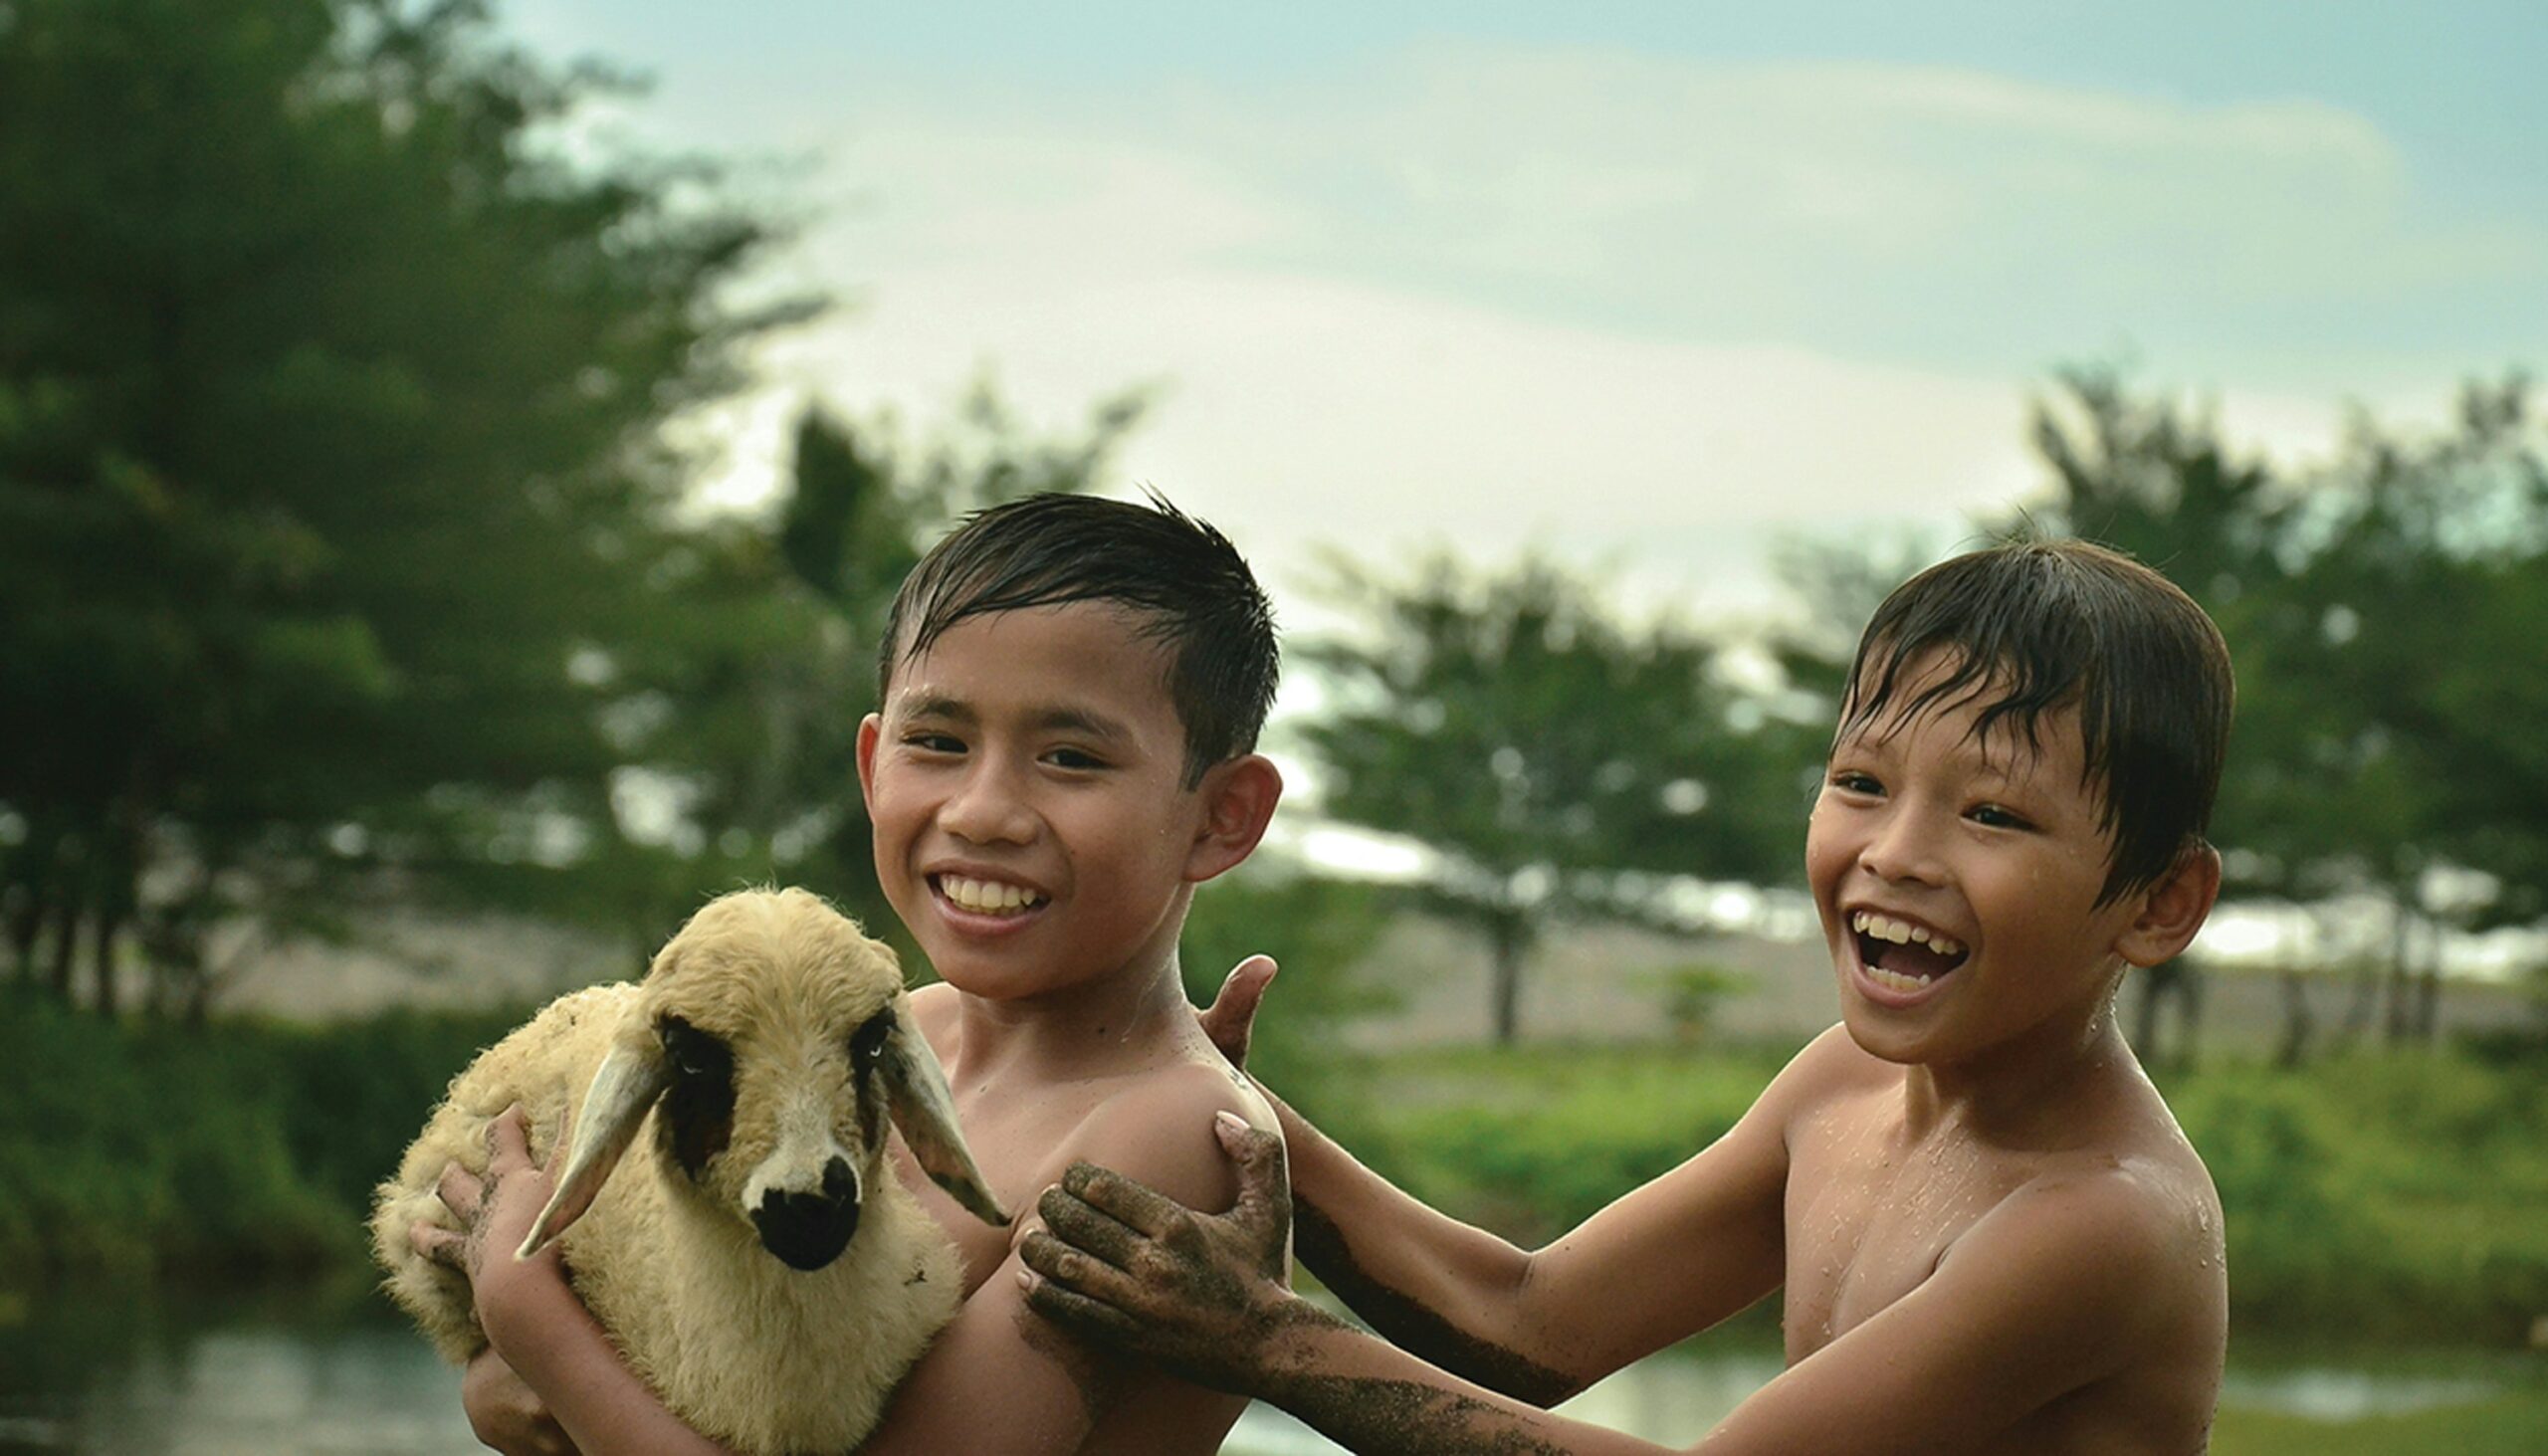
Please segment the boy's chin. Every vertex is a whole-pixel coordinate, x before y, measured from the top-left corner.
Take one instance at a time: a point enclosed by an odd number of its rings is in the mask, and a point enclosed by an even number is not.
[[[1853,1000],[1843,1006],[1842,1022],[1854,1044],[1868,1055],[1895,1065],[1908,1066],[1933,1060],[1935,1043],[1933,1037],[1889,1019],[1880,1010]]]

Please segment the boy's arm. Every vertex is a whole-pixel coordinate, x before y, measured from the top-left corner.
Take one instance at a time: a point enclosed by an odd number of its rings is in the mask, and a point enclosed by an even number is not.
[[[1819,1042],[1800,1056],[1729,1135],[1671,1173],[1627,1195],[1555,1244],[1534,1254],[1431,1209],[1369,1169],[1268,1090],[1289,1153],[1294,1244],[1300,1260],[1372,1327],[1412,1353],[1480,1384],[1540,1404],[1554,1403],[1630,1360],[1736,1313],[1776,1288],[1782,1273],[1787,1112],[1842,1049]],[[1271,960],[1254,956],[1235,969],[1201,1020],[1218,1047],[1242,1064],[1253,1016],[1275,971]]]
[[[1294,1237],[1300,1260],[1374,1329],[1413,1353],[1476,1382],[1539,1404],[1554,1403],[1628,1362],[1740,1311],[1776,1288],[1781,1274],[1786,1149],[1778,1118],[1757,1108],[1737,1128],[1671,1172],[1627,1194],[1556,1242],[1533,1254],[1430,1208],[1371,1170],[1277,1100],[1276,1104],[1295,1172]]]
[[[558,1245],[553,1243],[528,1261],[513,1257],[551,1192],[550,1173],[530,1159],[525,1115],[515,1107],[489,1126],[491,1156],[483,1183],[455,1165],[442,1174],[441,1197],[467,1231],[464,1237],[420,1224],[410,1233],[420,1252],[454,1266],[469,1277],[477,1313],[493,1353],[545,1406],[545,1423],[516,1399],[497,1399],[506,1382],[486,1353],[473,1362],[463,1400],[483,1441],[517,1456],[545,1449],[554,1442],[545,1425],[552,1421],[578,1451],[596,1456],[713,1456],[725,1449],[681,1423],[627,1366],[565,1280]]]
[[[1774,1380],[1693,1448],[1720,1456],[1964,1452],[2184,1334],[2202,1297],[2188,1277],[2192,1248],[2126,1173],[2024,1190],[1970,1231],[1923,1286]],[[1053,1233],[1029,1237],[1027,1259],[1039,1278],[1031,1302],[1065,1323],[1159,1358],[1201,1382],[1275,1402],[1357,1452],[1651,1453],[1664,1447],[1561,1418],[1458,1379],[1336,1320],[1293,1296],[1272,1273],[1267,1251],[1280,1245],[1281,1151],[1269,1141],[1234,1132],[1223,1139],[1243,1170],[1239,1205],[1230,1217],[1197,1216],[1103,1171],[1080,1168],[1044,1203]]]
[[[465,1172],[447,1180],[445,1198],[471,1230],[467,1268],[492,1349],[547,1407],[547,1414],[585,1456],[696,1455],[725,1449],[683,1424],[625,1363],[566,1281],[553,1247],[527,1263],[510,1258],[548,1195],[547,1176],[529,1159],[522,1119],[514,1113],[497,1124],[488,1184],[482,1194]],[[1165,1376],[1073,1340],[1026,1310],[1014,1251],[1001,1268],[978,1288],[898,1389],[861,1450],[873,1456],[982,1449],[1025,1456],[1076,1451],[1094,1422],[1129,1386]],[[1235,1181],[1202,1127],[1217,1103],[1193,1094],[1224,1085],[1215,1078],[1198,1078],[1117,1099],[1086,1128],[1075,1151],[1137,1167],[1201,1207],[1228,1207]],[[536,1425],[513,1416],[519,1437],[504,1449],[531,1451]]]

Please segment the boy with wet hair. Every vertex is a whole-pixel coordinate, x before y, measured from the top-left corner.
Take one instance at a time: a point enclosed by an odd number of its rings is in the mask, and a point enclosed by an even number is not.
[[[1230,1207],[1236,1182],[1209,1131],[1215,1117],[1271,1129],[1272,1112],[1205,1038],[1183,996],[1175,948],[1194,886],[1239,864],[1258,843],[1281,792],[1278,771],[1252,749],[1275,691],[1277,652],[1270,606],[1244,561],[1221,534],[1156,498],[1149,507],[1083,497],[1039,496],[976,514],[929,553],[901,587],[880,652],[880,708],[859,726],[857,759],[882,889],[943,981],[912,993],[915,1017],[943,1064],[973,1155],[1002,1204],[1018,1209],[1080,1158],[1122,1167],[1195,1206]],[[967,1297],[860,1449],[871,1452],[1196,1453],[1212,1451],[1245,1402],[1077,1343],[1024,1309],[1012,1229],[987,1228],[904,1159],[905,1180],[960,1248]],[[671,1415],[617,1355],[546,1254],[526,1263],[478,1251],[513,1249],[548,1191],[515,1118],[500,1123],[492,1188],[447,1174],[443,1197],[476,1226],[467,1241],[418,1239],[468,1269],[492,1351],[466,1377],[463,1396],[482,1439],[502,1450],[606,1453],[715,1450]]]
[[[2006,544],[1949,560],[1898,588],[1863,634],[1806,840],[1807,875],[1839,982],[1843,1022],[1804,1049],[1725,1138],[1534,1254],[1424,1208],[1278,1106],[1285,1144],[1240,1128],[1219,1132],[1241,1172],[1231,1214],[1200,1216],[1116,1171],[1077,1165],[1038,1204],[1050,1228],[1026,1241],[1030,1307],[1221,1387],[1279,1403],[1355,1451],[1555,1453],[1658,1450],[1540,1408],[1784,1287],[1788,1368],[1694,1447],[1712,1453],[2191,1453],[2204,1449],[2220,1380],[2227,1323],[2221,1213],[2210,1177],[2116,1028],[2112,1001],[2127,967],[2155,965],[2184,949],[2213,906],[2221,871],[2204,834],[2226,746],[2232,683],[2221,634],[2191,599],[2145,566],[2094,545],[2060,541]],[[1287,1208],[1303,1260],[1387,1339],[1353,1329],[1290,1294],[1280,1271]],[[1234,1046],[1271,967],[1242,965],[1224,1004]]]

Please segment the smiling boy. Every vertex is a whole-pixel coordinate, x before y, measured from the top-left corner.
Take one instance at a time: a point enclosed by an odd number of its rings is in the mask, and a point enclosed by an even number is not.
[[[1207,1131],[1216,1114],[1271,1128],[1272,1113],[1201,1035],[1180,986],[1175,946],[1195,886],[1239,864],[1258,843],[1281,791],[1278,772],[1252,749],[1272,698],[1277,662],[1270,608],[1243,560],[1220,534],[1168,508],[1045,495],[978,514],[932,551],[901,588],[880,652],[881,710],[860,724],[856,755],[882,889],[943,981],[913,993],[914,1015],[943,1063],[967,1140],[995,1194],[1014,1209],[1079,1158],[1121,1166],[1197,1206],[1229,1207],[1235,1180]],[[908,1164],[905,1179],[960,1248],[967,1301],[906,1382],[863,1450],[872,1452],[1168,1453],[1212,1451],[1244,1402],[1082,1347],[1024,1309],[1011,1230],[984,1227]],[[548,1258],[523,1262],[481,1255],[462,1250],[496,1359],[514,1366],[528,1399],[497,1362],[472,1370],[464,1394],[482,1438],[507,1451],[557,1450],[561,1434],[586,1454],[715,1450],[673,1418],[622,1363]],[[513,1124],[503,1128],[493,1189],[446,1184],[478,1225],[472,1245],[510,1249],[547,1192]]]
[[[1660,1448],[1537,1409],[1783,1287],[1788,1368],[1697,1444],[1708,1453],[2192,1453],[2205,1448],[2227,1338],[2221,1214],[2210,1177],[2116,1028],[2112,1001],[2126,969],[2181,952],[2211,910],[2221,872],[2204,834],[2226,744],[2232,689],[2220,633],[2188,597],[2138,562],[2080,542],[2008,544],[1947,561],[1898,588],[1863,634],[1806,839],[1807,876],[1838,979],[1844,1021],[1804,1050],[1724,1139],[1533,1254],[1415,1203],[1281,1108],[1301,1257],[1388,1340],[1353,1329],[1293,1297],[1280,1279],[1285,1154],[1272,1138],[1224,1129],[1243,1186],[1231,1216],[1201,1217],[1112,1171],[1076,1166],[1040,1203],[1051,1229],[1026,1241],[1032,1307],[1223,1387],[1279,1403],[1358,1452],[1625,1452]]]

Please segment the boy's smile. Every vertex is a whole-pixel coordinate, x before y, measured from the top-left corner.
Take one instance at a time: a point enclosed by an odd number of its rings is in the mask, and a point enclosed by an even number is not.
[[[859,762],[871,817],[879,883],[941,976],[966,991],[1000,1000],[1061,988],[1172,949],[1178,901],[1208,819],[1207,793],[1185,787],[1185,733],[1167,689],[1168,651],[1142,632],[1142,619],[1113,605],[1073,604],[984,614],[959,620],[894,672],[883,711],[861,727]]]
[[[2037,721],[2031,744],[2024,729],[2005,721],[1984,741],[1973,736],[1979,708],[1967,703],[1864,725],[1837,740],[1807,833],[1807,874],[1840,979],[1844,1017],[1862,1046],[1893,1061],[1956,1062],[2058,1025],[2086,1028],[2124,964],[2118,944],[2148,893],[2097,904],[2109,871],[2110,847],[2073,711],[2053,711]]]

